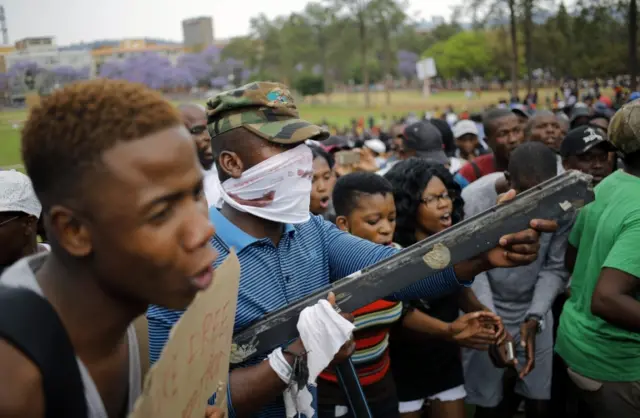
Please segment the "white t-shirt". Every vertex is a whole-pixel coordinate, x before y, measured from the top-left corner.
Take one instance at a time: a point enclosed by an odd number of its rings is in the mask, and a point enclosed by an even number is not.
[[[557,174],[559,175],[564,173],[565,171],[562,161],[562,157],[559,155],[557,155]]]
[[[207,200],[209,208],[216,206],[221,197],[220,188],[221,187],[215,163],[210,170],[203,170],[204,178],[203,184],[205,196]]]

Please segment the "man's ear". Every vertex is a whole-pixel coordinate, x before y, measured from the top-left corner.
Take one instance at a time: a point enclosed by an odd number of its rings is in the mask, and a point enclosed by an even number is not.
[[[92,251],[92,243],[91,234],[85,222],[76,216],[72,210],[62,206],[53,206],[50,210],[48,215],[51,227],[51,232],[55,237],[59,245],[67,251],[71,255],[77,257],[83,257],[89,255]]]
[[[222,151],[217,158],[217,164],[220,169],[225,173],[227,177],[236,178],[240,178],[242,173],[244,170],[244,166],[242,161],[238,155],[234,152],[228,151]]]
[[[341,230],[347,232],[349,232],[349,225],[348,220],[346,216],[337,216],[335,222],[336,226]]]

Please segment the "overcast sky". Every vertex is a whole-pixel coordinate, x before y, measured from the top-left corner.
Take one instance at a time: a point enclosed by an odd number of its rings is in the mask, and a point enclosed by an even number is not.
[[[55,36],[59,45],[66,45],[83,41],[144,37],[160,38],[178,41],[182,40],[181,19],[203,15],[213,16],[215,37],[219,39],[247,34],[249,30],[249,18],[264,12],[269,18],[302,10],[308,1],[304,0],[45,0],[0,0],[0,4],[4,6],[10,42],[33,36]],[[451,13],[451,6],[459,4],[461,0],[409,0],[410,8],[410,15],[429,19],[433,16],[442,16],[448,19]]]

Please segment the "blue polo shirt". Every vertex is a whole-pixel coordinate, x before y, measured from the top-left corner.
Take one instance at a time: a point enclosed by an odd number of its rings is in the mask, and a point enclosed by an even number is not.
[[[216,208],[211,208],[210,217],[216,228],[216,233],[212,240],[212,244],[219,254],[215,267],[223,262],[229,254],[230,248],[234,247],[240,262],[241,273],[234,331],[237,332],[246,328],[269,313],[280,309],[318,290],[329,287],[330,283],[376,263],[398,252],[395,248],[378,245],[341,231],[334,225],[318,216],[314,216],[306,223],[294,225],[285,225],[283,234],[277,246],[269,239],[252,237],[227,220]],[[410,300],[422,298],[436,298],[459,289],[460,285],[452,268],[448,268],[408,287],[390,296],[393,300]],[[152,363],[158,359],[172,327],[178,320],[183,312],[152,305],[147,314],[149,326],[150,358]],[[284,404],[281,396],[277,401],[267,406],[254,416],[258,418],[280,418],[285,416]],[[258,356],[241,365],[231,365],[232,369],[260,363],[267,356]],[[231,393],[228,394],[229,416],[235,417]],[[315,388],[311,389],[315,399]]]

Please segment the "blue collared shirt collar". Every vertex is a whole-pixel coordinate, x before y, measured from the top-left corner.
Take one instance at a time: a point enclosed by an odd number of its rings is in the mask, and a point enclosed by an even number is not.
[[[214,225],[216,230],[216,234],[229,248],[234,247],[239,252],[245,248],[261,240],[248,234],[232,223],[214,206],[209,209],[209,218]],[[291,224],[284,224],[284,233],[291,235],[295,232],[295,227]]]

